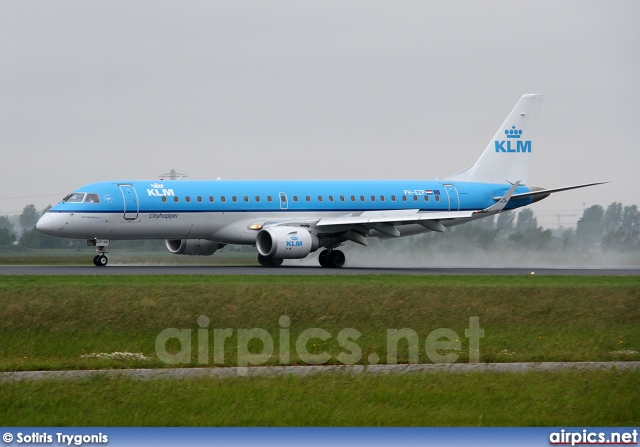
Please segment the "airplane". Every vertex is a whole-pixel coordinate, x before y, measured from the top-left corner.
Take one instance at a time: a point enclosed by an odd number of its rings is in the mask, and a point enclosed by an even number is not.
[[[341,268],[345,263],[345,254],[338,248],[349,241],[366,246],[370,238],[389,239],[435,231],[444,232],[447,228],[532,204],[554,193],[606,183],[601,182],[551,189],[527,186],[530,159],[536,148],[533,143],[542,98],[541,94],[525,94],[517,103],[475,164],[442,180],[319,181],[315,180],[264,181],[206,180],[117,180],[88,184],[77,189],[44,214],[37,223],[38,230],[49,235],[87,240],[88,245],[96,247],[95,266],[107,266],[106,247],[115,240],[163,239],[168,250],[176,255],[210,255],[230,243],[257,247],[259,264],[265,267],[278,267],[287,259],[301,259],[320,249],[319,264],[327,268]]]

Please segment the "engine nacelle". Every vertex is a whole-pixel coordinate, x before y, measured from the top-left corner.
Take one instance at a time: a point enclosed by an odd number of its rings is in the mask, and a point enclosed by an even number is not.
[[[311,233],[306,229],[298,227],[284,226],[274,226],[262,229],[257,235],[256,242],[256,246],[259,253],[263,256],[270,258],[297,259],[306,257],[309,253],[318,249],[319,243],[317,236]]]
[[[172,254],[185,255],[205,256],[212,255],[217,250],[225,246],[219,243],[203,239],[184,239],[180,240],[165,240],[165,244],[167,248]]]

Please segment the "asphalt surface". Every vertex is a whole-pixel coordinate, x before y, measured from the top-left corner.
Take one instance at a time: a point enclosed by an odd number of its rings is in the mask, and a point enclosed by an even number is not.
[[[613,268],[609,269],[597,268],[512,268],[508,267],[504,268],[390,268],[344,267],[340,269],[330,269],[313,266],[284,266],[277,268],[267,268],[256,266],[164,266],[129,265],[120,264],[103,267],[96,267],[92,265],[82,266],[0,266],[0,276],[5,275],[275,275],[345,275],[378,274],[448,275],[532,275],[591,276],[640,276],[640,268]]]
[[[370,366],[355,365],[285,366],[245,367],[192,368],[127,369],[55,371],[28,371],[0,373],[0,382],[29,381],[52,379],[57,380],[71,380],[86,379],[97,376],[113,378],[120,377],[142,380],[161,379],[184,379],[207,378],[217,379],[246,376],[253,377],[266,377],[291,375],[298,376],[306,376],[326,373],[361,374],[452,373],[518,373],[534,371],[591,370],[633,370],[640,369],[640,361],[629,361],[625,362],[530,362],[508,363],[461,363],[427,364],[369,365]]]

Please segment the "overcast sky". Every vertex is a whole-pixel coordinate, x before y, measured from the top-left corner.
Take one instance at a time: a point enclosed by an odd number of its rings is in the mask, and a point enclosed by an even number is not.
[[[554,195],[533,207],[542,224],[554,225],[560,213],[564,224],[576,222],[585,204],[640,203],[639,147],[636,142],[640,128],[640,1],[532,1],[528,2],[326,1],[66,1],[46,2],[1,0],[0,5],[0,142],[2,166],[0,214],[16,214],[29,202],[41,209],[84,184],[100,180],[155,178],[173,168],[193,179],[440,179],[473,164],[523,93],[545,94],[534,150],[535,158],[529,178],[529,186],[556,187],[610,179],[608,185]]]

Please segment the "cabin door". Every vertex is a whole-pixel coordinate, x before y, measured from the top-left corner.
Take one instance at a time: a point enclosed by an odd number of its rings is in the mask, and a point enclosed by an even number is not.
[[[458,192],[455,186],[451,184],[445,184],[444,187],[446,191],[448,196],[449,206],[449,211],[459,211],[460,207],[460,203],[459,196]]]
[[[123,196],[124,206],[124,220],[134,220],[138,218],[139,210],[139,203],[137,193],[133,185],[129,184],[118,184]]]

